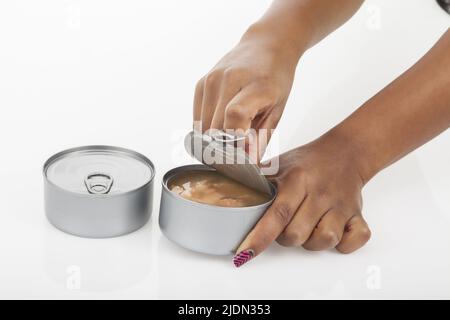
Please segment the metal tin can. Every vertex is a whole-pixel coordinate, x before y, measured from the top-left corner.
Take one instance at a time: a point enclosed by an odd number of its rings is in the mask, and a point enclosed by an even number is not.
[[[204,165],[188,165],[175,168],[169,171],[164,175],[162,183],[162,192],[159,219],[159,224],[162,231],[167,238],[183,247],[202,253],[217,255],[225,255],[232,254],[271,204],[276,194],[276,188],[271,184],[271,200],[260,205],[249,207],[221,207],[195,202],[185,199],[168,189],[168,182],[177,175],[187,171],[207,170],[214,171],[214,169]]]
[[[149,219],[152,212],[154,167],[151,161],[143,155],[131,150],[109,146],[84,146],[63,151],[54,155],[47,160],[43,167],[45,206],[46,217],[57,228],[65,232],[82,237],[99,238],[113,237],[129,233],[142,227]]]

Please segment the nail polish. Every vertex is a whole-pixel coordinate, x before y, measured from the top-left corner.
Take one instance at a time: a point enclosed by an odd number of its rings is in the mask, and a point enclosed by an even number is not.
[[[254,251],[251,249],[246,249],[237,254],[233,257],[233,262],[236,267],[240,267],[241,266],[250,260],[254,257]]]

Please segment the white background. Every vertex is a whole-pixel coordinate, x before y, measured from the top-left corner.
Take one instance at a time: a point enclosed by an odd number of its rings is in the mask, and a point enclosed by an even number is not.
[[[350,255],[283,248],[275,244],[265,253],[241,269],[233,268],[230,257],[212,257],[185,251],[162,237],[157,224],[161,176],[171,167],[190,162],[176,143],[191,127],[192,99],[195,82],[236,42],[249,24],[257,19],[269,4],[269,0],[201,0],[181,1],[17,0],[0,2],[0,298],[333,298],[450,298],[450,132],[445,133],[375,177],[364,190],[364,214],[373,231],[373,238],[363,249]],[[375,0],[367,2],[347,24],[302,57],[289,102],[279,127],[280,146],[283,151],[309,141],[329,129],[418,60],[449,27],[450,17],[431,0]],[[137,232],[119,238],[100,240],[84,239],[64,234],[49,225],[44,215],[41,166],[50,155],[66,148],[90,144],[106,144],[132,148],[150,157],[156,165],[154,212],[150,222]]]

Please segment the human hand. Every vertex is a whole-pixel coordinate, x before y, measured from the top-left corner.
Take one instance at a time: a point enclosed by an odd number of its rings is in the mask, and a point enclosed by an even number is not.
[[[247,32],[238,45],[227,54],[197,83],[194,100],[193,117],[198,124],[194,124],[194,130],[201,123],[202,132],[212,129],[227,130],[225,129],[239,130],[243,133],[248,133],[248,129],[253,128],[258,134],[260,129],[267,129],[267,135],[263,138],[268,142],[270,138],[271,130],[275,128],[282,114],[292,86],[295,70],[299,57],[299,53],[295,53],[290,49],[278,44],[276,39],[272,39],[270,33],[260,26],[253,26]],[[264,149],[265,145],[258,146],[255,136],[248,140],[250,146],[257,146],[260,151]]]
[[[277,186],[278,194],[274,202],[240,246],[234,259],[234,264],[238,267],[263,251],[275,240],[283,246],[301,246],[309,250],[322,250],[335,248],[342,253],[350,253],[360,248],[369,240],[371,233],[361,214],[362,204],[361,190],[365,182],[361,173],[363,166],[360,150],[356,150],[352,143],[334,133],[328,133],[314,142],[290,151],[280,156],[280,168],[278,174],[270,179]]]
[[[412,67],[365,103],[347,118],[323,136],[311,143],[281,155],[279,173],[272,179],[278,188],[278,195],[272,205],[239,247],[234,262],[238,266],[260,253],[276,239],[280,244],[288,246],[301,246],[311,250],[321,250],[334,247],[340,252],[347,253],[357,250],[370,239],[370,230],[361,215],[362,200],[361,189],[368,180],[383,169],[450,127],[450,79],[448,75],[450,71],[450,30],[447,30],[435,45]],[[423,88],[411,96],[409,88]]]

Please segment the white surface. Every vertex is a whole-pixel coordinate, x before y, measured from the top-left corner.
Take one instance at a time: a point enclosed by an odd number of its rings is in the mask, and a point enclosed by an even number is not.
[[[134,1],[18,0],[0,2],[0,153],[0,298],[450,298],[450,132],[445,133],[376,177],[364,191],[364,213],[373,231],[373,238],[362,250],[350,255],[282,248],[275,244],[265,253],[241,269],[233,268],[230,257],[218,258],[192,253],[176,246],[162,236],[157,225],[161,176],[170,168],[190,161],[187,156],[175,161],[177,154],[184,155],[179,139],[191,126],[191,102],[195,83],[239,38],[248,25],[259,17],[270,1],[256,0]],[[285,150],[313,139],[339,121],[407,68],[423,55],[449,26],[450,18],[431,0],[373,0],[366,3],[352,20],[307,54],[300,64],[290,100],[280,125],[281,148]],[[104,240],[81,239],[58,231],[44,217],[41,166],[50,155],[66,148],[87,144],[108,144],[131,148],[146,154],[156,164],[155,203],[152,219],[143,229],[124,237]]]

